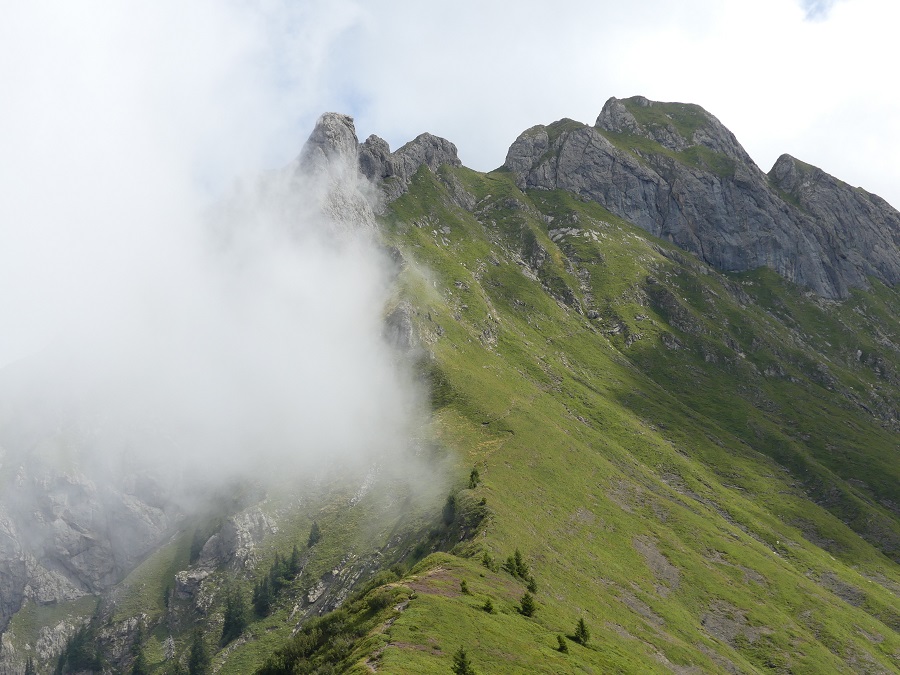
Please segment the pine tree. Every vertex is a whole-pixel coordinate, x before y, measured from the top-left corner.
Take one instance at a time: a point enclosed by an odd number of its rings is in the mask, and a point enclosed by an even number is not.
[[[188,671],[189,675],[208,675],[211,660],[210,655],[204,642],[202,632],[198,629],[194,634],[193,640],[191,646],[188,664]]]
[[[514,554],[515,575],[523,579],[527,579],[529,576],[529,568],[522,555],[519,549],[517,548]]]
[[[131,671],[131,675],[149,675],[150,669],[143,649],[144,633],[143,629],[139,623],[132,643],[131,652],[134,658]]]
[[[443,522],[448,526],[452,524],[456,518],[457,504],[456,496],[451,493],[447,498],[442,512]]]
[[[463,594],[469,594],[469,590],[468,587],[467,582],[464,578],[460,584],[460,592]]]
[[[32,657],[28,657],[25,668],[24,675],[37,675],[37,671]]]
[[[566,640],[563,635],[557,635],[558,645],[557,650],[562,653],[568,653],[568,648]]]
[[[301,566],[300,551],[295,543],[292,550],[289,567],[291,575],[296,576],[301,570]]]
[[[249,613],[246,600],[242,592],[237,587],[232,587],[227,591],[224,613],[224,617],[221,641],[222,646],[226,645],[241,635],[247,626]]]
[[[526,591],[520,602],[520,613],[525,616],[530,617],[533,615],[536,609],[536,604],[532,594]]]
[[[271,607],[273,599],[272,591],[269,582],[268,576],[255,585],[253,595],[253,604],[255,612],[259,617],[263,617],[267,616]]]
[[[590,638],[590,633],[582,616],[578,621],[575,631],[575,641],[584,646],[586,646]]]
[[[464,649],[460,648],[454,655],[452,670],[457,675],[476,675],[475,671]]]
[[[314,521],[311,528],[307,544],[307,547],[310,548],[316,544],[321,538],[321,532],[317,522]]]
[[[143,649],[139,649],[132,664],[131,675],[149,675],[150,669],[145,655]]]
[[[482,609],[488,613],[493,613],[494,611],[494,606],[491,599],[489,597],[485,602],[482,608]]]
[[[469,484],[469,489],[475,489],[480,482],[480,477],[478,469],[475,467],[473,467],[470,473]]]

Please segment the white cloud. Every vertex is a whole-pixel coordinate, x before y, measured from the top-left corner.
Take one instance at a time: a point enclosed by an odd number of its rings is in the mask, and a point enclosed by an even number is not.
[[[709,0],[621,2],[572,0],[510,4],[490,0],[424,5],[403,0],[382,0],[378,3],[273,0],[181,3],[170,1],[140,3],[20,3],[8,10],[0,27],[0,80],[5,96],[0,118],[0,175],[5,197],[0,204],[0,316],[16,328],[0,335],[0,363],[60,325],[60,317],[118,271],[150,268],[168,245],[167,232],[184,227],[184,218],[235,177],[292,159],[320,111],[335,110],[353,113],[362,136],[377,132],[395,147],[427,130],[456,142],[463,163],[483,171],[500,165],[511,142],[524,128],[566,116],[592,123],[607,97],[641,94],[654,99],[698,102],[732,129],[764,171],[785,151],[900,205],[900,168],[893,160],[900,150],[900,94],[888,78],[897,53],[893,31],[900,18],[900,4],[878,1],[759,0],[753,3]]]
[[[332,48],[360,13],[353,4],[202,2],[186,4],[176,2],[23,4],[9,12],[0,28],[0,81],[6,100],[0,112],[0,308],[0,365],[35,352],[25,393],[50,413],[43,443],[93,456],[94,468],[128,458],[156,462],[172,472],[200,466],[204,478],[265,469],[311,471],[326,464],[365,467],[387,453],[408,452],[418,393],[380,336],[388,288],[381,259],[369,245],[324,241],[303,205],[318,200],[311,183],[293,187],[290,196],[250,191],[240,204],[233,248],[211,238],[207,213],[233,182],[296,156],[331,89],[326,63]],[[16,399],[2,399],[0,407],[2,438],[17,424]],[[53,416],[70,405],[78,405],[78,431],[51,437],[72,418]],[[11,367],[0,384],[24,370]]]

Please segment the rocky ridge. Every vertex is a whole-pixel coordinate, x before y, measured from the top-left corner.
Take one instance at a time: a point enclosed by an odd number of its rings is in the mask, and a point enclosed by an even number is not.
[[[414,174],[424,165],[434,173],[444,164],[454,167],[461,166],[456,146],[448,140],[424,132],[392,154],[386,141],[375,135],[369,136],[359,147],[358,163],[360,171],[365,177],[379,185],[386,201],[390,202],[405,193]]]
[[[533,127],[520,135],[510,148],[504,166],[514,174],[519,188],[564,189],[596,202],[647,231],[698,255],[702,260],[722,270],[740,272],[765,266],[828,299],[846,298],[852,288],[867,288],[870,275],[891,285],[900,281],[900,214],[885,201],[784,155],[767,176],[758,168],[730,131],[698,105],[652,102],[640,96],[625,100],[609,99],[592,127],[569,120]]]

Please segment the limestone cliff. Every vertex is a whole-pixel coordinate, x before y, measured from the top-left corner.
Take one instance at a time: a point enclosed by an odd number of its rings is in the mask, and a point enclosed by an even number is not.
[[[767,265],[786,278],[829,298],[845,298],[852,287],[867,287],[869,275],[893,285],[900,279],[900,214],[880,198],[844,184],[821,171],[785,156],[780,159],[768,176],[759,169],[731,133],[717,119],[698,106],[674,103],[656,103],[639,96],[627,100],[609,99],[592,127],[569,120],[534,127],[522,133],[510,148],[504,166],[514,173],[520,188],[565,189],[592,200],[652,233],[697,254],[704,261],[724,271],[746,271]]]

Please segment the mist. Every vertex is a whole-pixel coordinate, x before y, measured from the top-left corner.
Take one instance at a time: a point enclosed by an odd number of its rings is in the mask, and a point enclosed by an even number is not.
[[[207,2],[187,8],[169,2],[128,9],[91,4],[14,8],[0,36],[5,44],[0,76],[9,89],[0,138],[0,175],[6,196],[0,205],[0,311],[5,328],[0,342],[1,460],[8,466],[23,453],[62,468],[75,467],[91,478],[112,480],[139,470],[183,486],[186,494],[198,483],[224,485],[236,478],[262,480],[383,464],[412,452],[410,440],[422,422],[416,403],[421,399],[403,358],[382,337],[392,270],[375,243],[366,203],[370,189],[345,159],[311,172],[283,159],[298,154],[309,125],[299,134],[296,128],[321,101],[315,58],[346,19],[339,10],[324,18],[316,8]],[[283,50],[287,26],[304,26],[303,12],[320,21],[308,53]],[[272,152],[275,139],[290,139],[291,149]],[[335,189],[352,208],[333,209]]]

